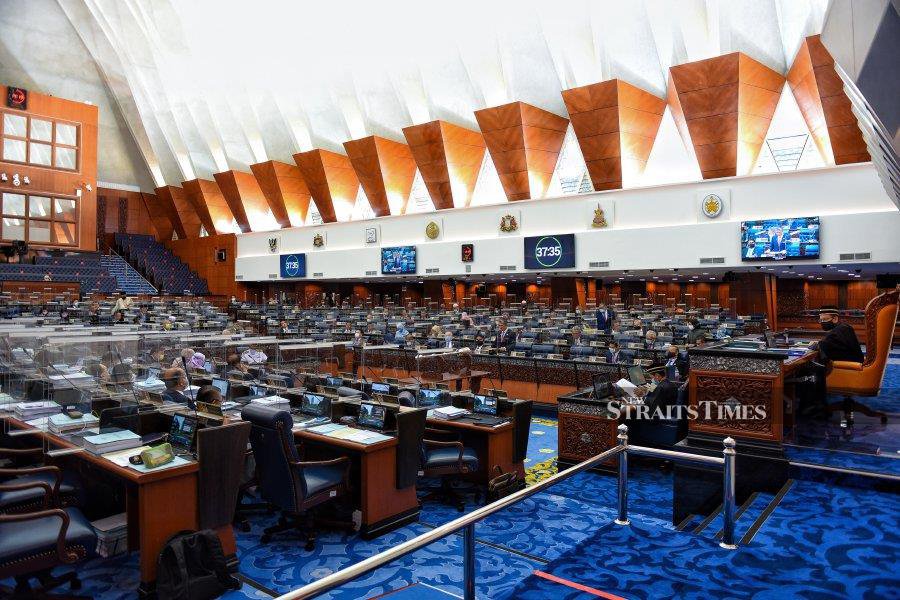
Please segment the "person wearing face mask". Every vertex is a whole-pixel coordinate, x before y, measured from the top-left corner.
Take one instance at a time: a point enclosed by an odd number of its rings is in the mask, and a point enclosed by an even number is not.
[[[825,361],[838,361],[863,362],[865,358],[860,343],[852,326],[846,323],[840,322],[838,311],[835,307],[828,306],[820,310],[819,317],[819,323],[822,329],[828,333],[817,343],[812,345],[813,349],[818,349],[821,358]]]

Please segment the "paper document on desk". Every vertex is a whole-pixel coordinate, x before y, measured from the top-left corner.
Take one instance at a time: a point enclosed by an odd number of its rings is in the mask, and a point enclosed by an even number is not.
[[[146,445],[138,447],[104,454],[100,456],[116,464],[116,465],[126,467],[130,465],[129,458],[133,456],[138,455],[145,450],[151,449]]]
[[[134,465],[129,462],[127,466],[141,473],[149,473],[172,468],[182,466],[191,462],[177,455],[172,461],[153,468],[149,468],[143,464]]]
[[[351,438],[354,434],[354,429],[347,426],[340,426],[339,428],[331,431],[327,434],[330,437],[337,439],[347,439]]]
[[[385,441],[392,439],[391,437],[380,433],[362,430],[357,430],[366,435],[359,439],[355,439],[352,441],[359,441],[359,442],[367,445]]]
[[[336,423],[329,423],[309,428],[308,431],[324,435],[330,434],[332,432],[347,427]]]
[[[637,386],[627,379],[623,378],[618,381],[614,384],[618,387],[630,397],[635,399]]]

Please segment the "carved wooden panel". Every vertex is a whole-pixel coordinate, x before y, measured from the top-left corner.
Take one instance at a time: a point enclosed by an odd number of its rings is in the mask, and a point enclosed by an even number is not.
[[[509,104],[475,111],[475,116],[508,199],[512,201],[544,197],[549,185],[565,136],[568,125],[568,119],[523,102],[514,102]]]
[[[558,416],[559,453],[561,458],[578,461],[582,461],[609,449],[617,444],[616,429],[618,424],[617,420],[578,414],[561,413]],[[608,465],[616,465],[618,460],[614,457],[602,463]]]
[[[324,222],[336,222],[338,214],[350,214],[355,203],[359,186],[358,179],[347,156],[321,149],[294,154],[294,159],[298,166],[313,200]]]
[[[704,179],[750,174],[761,149],[784,83],[784,76],[741,53],[732,53],[717,57],[671,67],[669,80],[668,101],[676,123],[687,147],[693,150]]]
[[[693,371],[690,376],[690,406],[697,411],[697,417],[689,421],[689,431],[736,437],[744,437],[775,441],[781,441],[783,433],[782,377],[744,373]]]
[[[626,185],[635,185],[644,170],[664,113],[666,101],[618,78],[602,82],[562,91],[562,95],[595,190],[619,189]]]
[[[158,200],[158,206],[164,213],[171,223],[179,239],[187,239],[188,235],[185,225],[182,219],[182,215],[176,204],[176,196],[186,205],[188,205],[181,188],[174,186],[169,185],[161,187],[155,189]],[[197,235],[192,236],[197,238]]]
[[[800,47],[787,76],[787,81],[796,100],[813,139],[827,165],[869,161],[870,157],[856,118],[851,109],[851,102],[844,91],[842,82],[835,68],[835,62],[817,34],[806,38]]]
[[[363,138],[344,142],[344,147],[373,211],[376,216],[391,215],[389,198],[396,198],[395,203],[400,203],[400,215],[405,213],[416,171],[416,164],[409,146],[405,144],[377,136],[370,136]]]
[[[201,222],[209,235],[228,233],[233,233],[233,223],[234,217],[225,197],[216,181],[201,179],[182,182],[186,195],[200,218]]]
[[[485,141],[480,133],[443,121],[439,120],[404,128],[403,132],[423,180],[436,209],[452,208],[456,206],[469,206],[477,179],[485,155]]]
[[[262,191],[275,218],[283,228],[292,226],[297,227],[305,224],[311,196],[301,173],[296,164],[290,164],[271,160],[265,162],[254,164],[250,167]]]

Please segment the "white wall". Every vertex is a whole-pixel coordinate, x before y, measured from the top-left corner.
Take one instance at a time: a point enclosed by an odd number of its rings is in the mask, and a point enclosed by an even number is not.
[[[376,271],[380,277],[380,246],[414,245],[418,247],[418,276],[426,275],[426,268],[440,268],[439,276],[464,275],[466,266],[460,261],[460,243],[474,242],[476,252],[471,274],[497,274],[501,265],[515,265],[518,272],[524,271],[523,236],[556,233],[575,233],[577,265],[572,271],[666,268],[698,268],[700,257],[725,257],[725,263],[716,267],[740,267],[740,220],[821,215],[822,260],[801,262],[837,263],[840,252],[872,252],[872,262],[895,262],[900,260],[900,214],[888,198],[871,163],[807,171],[724,179],[713,181],[597,193],[350,222],[239,235],[237,241],[236,277],[244,281],[277,279],[280,253],[305,252],[308,278],[368,278],[365,271]],[[701,214],[699,207],[701,197],[713,191],[727,200],[724,213],[712,221]],[[499,227],[500,218],[511,213],[520,223],[516,233],[501,233]],[[608,229],[592,229],[591,222],[599,202],[609,223]],[[433,219],[441,228],[440,238],[429,241],[425,235],[426,224]],[[365,228],[377,227],[379,243],[366,246]],[[327,239],[324,248],[313,247],[313,236],[319,232]],[[270,253],[268,239],[278,237],[279,253]],[[608,269],[589,269],[592,261],[609,261]]]

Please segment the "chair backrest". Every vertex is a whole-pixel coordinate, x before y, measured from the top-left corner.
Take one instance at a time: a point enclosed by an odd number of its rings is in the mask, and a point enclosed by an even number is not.
[[[299,456],[293,441],[292,429],[293,421],[289,412],[272,407],[257,405],[251,403],[242,410],[241,416],[243,420],[251,422],[250,441],[256,465],[260,492],[265,499],[286,511],[298,511],[305,495],[302,479],[291,463],[299,461]]]
[[[879,295],[868,302],[865,311],[866,335],[866,352],[864,367],[874,366],[881,369],[883,375],[893,338],[898,311],[898,299],[900,299],[900,289],[895,289]]]
[[[215,529],[232,523],[238,495],[244,469],[246,447],[252,425],[246,422],[236,422],[217,427],[207,427],[197,431],[197,444],[199,464],[198,492],[199,524],[201,529]]]
[[[427,409],[401,411],[396,414],[398,445],[396,455],[396,489],[403,489],[415,484],[421,461],[420,451],[426,426]]]

